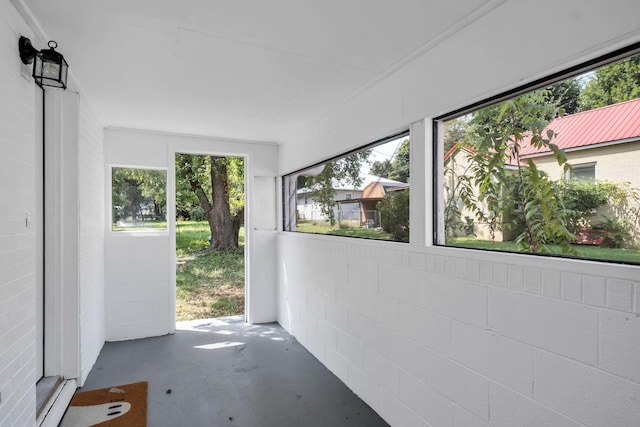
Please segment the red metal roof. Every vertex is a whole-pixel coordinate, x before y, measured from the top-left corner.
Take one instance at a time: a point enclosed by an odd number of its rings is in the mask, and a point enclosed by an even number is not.
[[[608,142],[621,141],[629,139],[640,138],[640,98],[624,102],[554,119],[546,128],[554,131],[557,135],[550,141],[563,150],[570,150]],[[521,145],[521,156],[523,157],[550,152],[549,150],[542,148],[535,148],[529,144],[529,139],[525,138]],[[546,129],[542,134],[546,136]]]

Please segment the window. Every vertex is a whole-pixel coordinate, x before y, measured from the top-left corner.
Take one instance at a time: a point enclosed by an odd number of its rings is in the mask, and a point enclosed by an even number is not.
[[[589,163],[587,164],[578,164],[572,165],[570,169],[566,172],[566,179],[574,179],[582,181],[592,181],[596,179],[596,163]]]
[[[557,255],[619,262],[640,263],[640,178],[635,171],[640,153],[640,57],[618,52],[601,61],[598,68],[576,70],[566,74],[563,81],[556,75],[553,80],[537,82],[529,91],[518,90],[487,103],[435,120],[442,155],[436,156],[440,173],[437,187],[439,191],[437,244],[469,248]]]
[[[290,231],[408,242],[409,236],[409,136],[407,131],[357,150],[305,169],[285,176],[283,181],[285,198],[284,227],[285,231]],[[312,199],[313,204],[301,203],[301,194]]]
[[[112,167],[112,210],[111,227],[112,231],[132,231],[167,230],[166,211],[166,170],[160,170]]]

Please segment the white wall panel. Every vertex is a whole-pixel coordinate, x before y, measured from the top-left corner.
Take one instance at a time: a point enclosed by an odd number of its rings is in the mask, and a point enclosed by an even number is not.
[[[280,322],[392,425],[404,426],[418,419],[429,426],[484,426],[541,425],[568,426],[633,425],[640,417],[640,382],[637,359],[640,326],[635,311],[635,293],[627,292],[638,276],[638,267],[574,260],[555,259],[438,247],[418,248],[375,241],[285,232],[279,234],[279,314],[287,316]],[[589,299],[584,302],[565,299],[562,292],[540,295],[547,279],[560,289],[595,286],[602,293],[604,281],[613,284],[619,302],[612,308],[608,300]],[[323,281],[332,285],[321,287],[311,273],[324,270]],[[344,262],[349,273],[344,275]]]

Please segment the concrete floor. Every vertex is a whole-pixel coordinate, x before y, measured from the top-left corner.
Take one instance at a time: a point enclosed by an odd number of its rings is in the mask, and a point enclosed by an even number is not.
[[[210,427],[227,426],[231,427],[348,426],[389,426],[375,412],[352,392],[277,324],[259,325],[247,325],[240,316],[179,323],[176,335],[113,343],[106,343],[94,367],[81,391],[108,387],[140,381],[148,381],[148,427]]]

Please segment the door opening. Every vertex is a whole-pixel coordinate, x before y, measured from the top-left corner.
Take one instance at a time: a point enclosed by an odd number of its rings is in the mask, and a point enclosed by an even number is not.
[[[177,153],[175,157],[176,247],[176,320],[180,321],[236,315],[244,315],[246,306],[244,209],[245,203],[245,163],[243,157]]]

